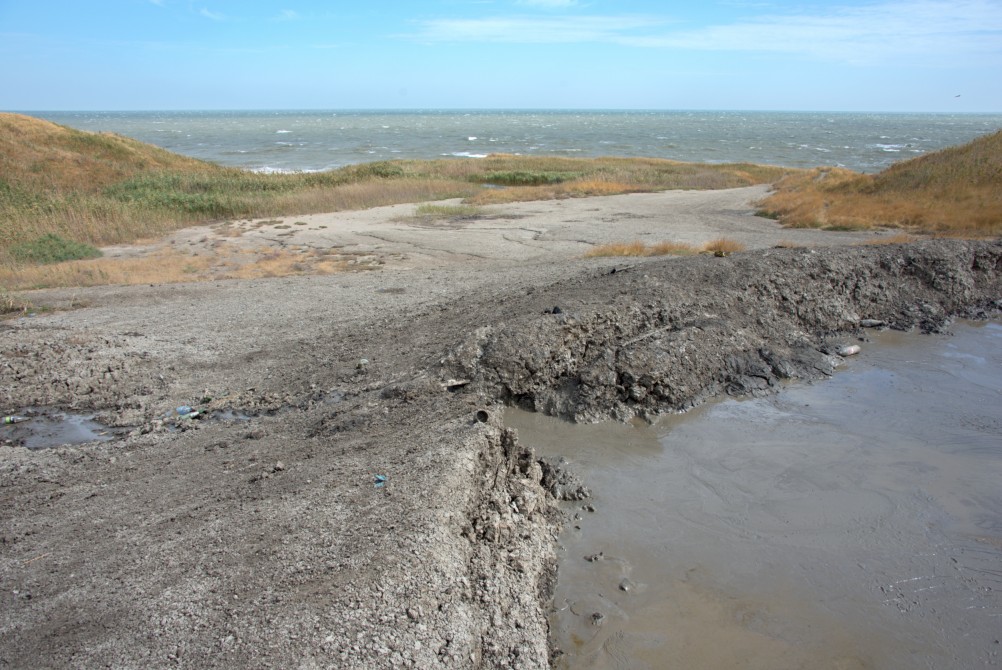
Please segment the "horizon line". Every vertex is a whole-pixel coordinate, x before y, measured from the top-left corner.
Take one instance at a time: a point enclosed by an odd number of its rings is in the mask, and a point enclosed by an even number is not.
[[[693,113],[726,113],[823,114],[919,114],[1002,115],[1002,111],[912,110],[874,110],[858,109],[848,110],[816,109],[763,109],[741,108],[638,108],[570,107],[363,107],[235,108],[134,108],[110,109],[87,108],[71,109],[0,109],[0,112],[24,114],[43,113],[214,113],[237,112],[274,113],[313,113],[317,112],[370,113],[460,113],[464,112],[553,113],[662,113],[670,112]]]

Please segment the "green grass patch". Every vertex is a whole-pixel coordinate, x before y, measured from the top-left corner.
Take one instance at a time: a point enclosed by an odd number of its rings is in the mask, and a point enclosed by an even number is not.
[[[474,182],[509,186],[534,186],[563,183],[583,176],[583,172],[525,171],[513,170],[515,171],[490,171],[471,178]]]
[[[63,238],[58,235],[50,233],[29,242],[25,242],[15,245],[11,250],[12,257],[18,261],[39,264],[47,264],[102,257],[102,251],[91,245],[77,242]]]

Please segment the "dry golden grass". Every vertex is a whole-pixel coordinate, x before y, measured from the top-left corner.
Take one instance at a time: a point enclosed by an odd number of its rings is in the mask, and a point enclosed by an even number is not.
[[[791,227],[817,227],[841,230],[858,230],[880,227],[900,228],[915,232],[980,237],[1002,235],[1002,131],[976,139],[967,145],[954,147],[899,163],[876,175],[865,175],[838,168],[821,168],[788,176],[778,182],[774,193],[758,204],[762,212]]]
[[[639,241],[625,243],[614,243],[599,245],[595,246],[584,254],[585,258],[596,257],[640,256],[646,256],[648,249],[644,243]]]
[[[652,244],[648,248],[648,255],[656,256],[669,255],[689,255],[698,253],[699,249],[688,244],[684,243],[668,241],[663,241]]]
[[[742,243],[725,238],[720,238],[707,243],[700,248],[684,243],[668,241],[659,242],[651,245],[638,241],[597,245],[584,254],[585,258],[598,257],[642,257],[672,255],[689,255],[701,253],[714,253],[720,255],[727,255],[733,252],[743,251],[746,247]]]
[[[706,243],[702,249],[706,252],[721,253],[726,254],[743,251],[747,248],[745,245],[737,241],[726,238],[719,238]]]
[[[905,244],[917,241],[919,238],[913,235],[902,233],[876,238],[869,240],[864,243],[866,245],[882,245]]]
[[[597,245],[584,254],[585,258],[600,257],[638,257],[672,255],[687,255],[699,253],[698,249],[688,244],[668,241],[659,242],[652,245],[647,245],[639,240],[631,242]]]
[[[169,248],[133,258],[106,258],[13,268],[0,266],[0,284],[11,290],[82,286],[157,284],[233,279],[252,279],[301,275],[321,275],[353,270],[364,270],[378,267],[378,261],[373,258],[346,256],[333,249],[328,251],[293,249],[274,250],[270,248],[248,249],[237,248],[225,243],[216,243],[212,250],[200,253],[188,253]],[[21,303],[4,290],[0,307],[10,302],[12,308]]]

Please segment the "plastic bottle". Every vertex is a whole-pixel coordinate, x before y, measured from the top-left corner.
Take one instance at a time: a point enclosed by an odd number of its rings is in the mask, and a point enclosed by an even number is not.
[[[28,421],[29,417],[15,415],[3,416],[3,424],[13,424]]]

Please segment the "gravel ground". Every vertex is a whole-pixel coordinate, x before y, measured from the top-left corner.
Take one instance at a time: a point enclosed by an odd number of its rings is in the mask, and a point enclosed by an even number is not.
[[[501,407],[510,403],[581,421],[655,415],[692,406],[717,393],[765,393],[780,379],[816,379],[832,372],[838,349],[867,325],[940,330],[956,315],[979,317],[995,313],[1002,298],[1002,244],[936,241],[902,246],[820,247],[871,238],[797,231],[799,241],[819,248],[773,249],[774,241],[795,235],[751,214],[749,189],[711,194],[656,194],[512,206],[508,223],[478,221],[444,228],[378,216],[365,225],[383,228],[382,270],[317,277],[48,291],[29,296],[35,304],[77,308],[0,323],[0,409],[6,414],[33,408],[85,412],[128,433],[114,440],[38,450],[0,445],[0,667],[374,667],[541,668],[549,666],[546,614],[554,572],[554,538],[562,523],[552,483],[562,478],[500,424]],[[678,239],[671,221],[685,222],[690,236],[739,238],[754,250],[723,257],[581,260],[580,252],[601,238],[636,239],[644,226],[654,239]],[[595,221],[610,210],[625,224],[613,235]],[[351,233],[331,214],[321,232]],[[511,242],[513,228],[533,230],[531,243]],[[175,408],[186,404],[201,412],[197,419],[178,418]]]

